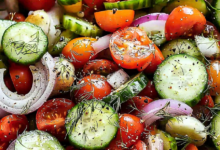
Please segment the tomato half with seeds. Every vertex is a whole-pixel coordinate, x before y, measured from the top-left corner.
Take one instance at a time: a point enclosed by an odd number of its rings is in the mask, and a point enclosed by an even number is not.
[[[114,62],[108,60],[102,59],[95,59],[97,60],[92,60],[87,63],[86,62],[86,66],[85,64],[83,68],[83,73],[85,73],[87,75],[92,73],[93,74],[98,74],[106,76],[118,70],[119,70],[119,69],[118,65]]]
[[[87,76],[83,78],[77,83],[77,87],[78,89],[74,91],[74,94],[75,100],[77,103],[82,101],[83,100],[99,99],[100,100],[104,97],[110,94],[112,89],[112,88],[109,83],[108,83],[106,78],[104,76],[92,74],[92,75]]]
[[[166,38],[168,40],[172,40],[180,37],[185,38],[193,38],[195,34],[196,35],[197,35],[203,32],[204,28],[205,30],[206,19],[202,13],[198,10],[195,8],[188,6],[179,6],[174,9],[169,16],[166,22],[165,28]]]
[[[204,106],[208,106],[209,108],[213,108],[214,106],[214,102],[210,94],[206,94],[200,101],[198,104]]]
[[[95,52],[91,45],[92,43],[96,41],[96,39],[94,38],[82,37],[80,38],[76,38],[72,40],[63,48],[62,53],[65,57],[71,61],[75,68],[81,68],[90,60],[95,59]]]
[[[19,134],[26,130],[29,130],[29,124],[27,119],[26,116],[22,115],[10,115],[3,117],[0,122],[0,141],[5,142],[9,142],[15,140]]]
[[[122,10],[112,9],[114,10],[109,10],[97,12],[95,13],[95,17],[96,21],[100,28],[106,31],[110,32],[114,32],[119,29],[122,28],[128,27],[133,22],[134,16],[134,10]]]
[[[74,104],[71,100],[59,98],[55,98],[57,99],[53,99],[46,102],[38,109],[36,116],[36,122],[38,130],[40,130],[48,132],[55,136],[59,141],[64,141],[65,139],[66,133],[65,124],[65,120],[67,113],[67,111],[71,109],[74,105]]]
[[[153,53],[155,49],[154,45],[150,39],[149,39],[144,31],[136,27],[130,27],[123,29],[119,30],[114,33],[113,34],[110,40],[110,50],[114,61],[120,66],[127,69],[136,69],[143,70],[149,65],[153,58]]]
[[[119,122],[120,128],[119,127],[120,133],[120,135],[124,146],[128,148],[133,145],[136,144],[141,137],[141,134],[144,130],[144,122],[139,118],[133,115],[129,114],[124,114],[120,116],[120,124]]]

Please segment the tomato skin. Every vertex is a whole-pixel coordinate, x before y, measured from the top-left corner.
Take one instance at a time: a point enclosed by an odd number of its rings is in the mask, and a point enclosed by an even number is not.
[[[0,122],[0,141],[5,142],[9,142],[15,140],[19,134],[26,130],[29,130],[29,124],[27,119],[26,116],[22,115],[10,115],[3,117]]]
[[[120,133],[123,144],[124,142],[125,147],[129,147],[133,145],[138,142],[138,141],[141,137],[141,134],[144,130],[144,122],[139,118],[133,115],[129,114],[122,114],[120,118],[120,124],[119,122],[120,128]]]
[[[12,79],[11,81],[10,75],[6,75],[4,78],[4,81],[6,86],[10,91],[15,92],[16,91],[12,82]]]
[[[166,38],[168,41],[171,40],[175,39],[179,37],[192,38],[195,36],[193,35],[197,35],[203,32],[204,28],[205,28],[206,20],[202,13],[196,9],[192,7],[186,6],[181,6],[177,7],[172,11],[167,20],[165,27]]]
[[[220,34],[218,30],[215,26],[215,25],[208,21],[207,20],[205,27],[204,31],[203,29],[203,34],[205,37],[209,37],[214,36],[215,39],[220,40]]]
[[[103,59],[96,59],[91,61],[90,61],[85,64],[83,68],[83,73],[85,73],[87,75],[92,73],[93,74],[98,74],[106,76],[118,70],[119,70],[119,69],[118,65],[111,61]]]
[[[149,104],[149,103],[153,101],[151,98],[147,97],[136,96],[131,99],[122,104],[121,113],[128,113],[138,117],[141,117],[141,115],[144,111],[143,112],[143,108]]]
[[[90,60],[95,59],[96,55],[94,55],[95,53],[94,49],[92,48],[91,44],[97,40],[93,38],[84,37],[80,37],[82,38],[76,38],[72,40],[63,48],[62,53],[66,58],[71,60],[72,62],[72,63],[76,69],[81,68]]]
[[[74,103],[71,100],[59,98],[55,98],[57,99],[53,99],[46,102],[38,109],[36,116],[36,122],[38,130],[40,130],[48,132],[55,136],[60,141],[65,141],[66,132],[65,125],[65,120],[67,113],[67,111],[74,107]]]
[[[8,20],[12,20],[18,22],[24,22],[25,20],[25,16],[23,14],[19,13],[11,13],[4,19]]]
[[[7,150],[8,146],[9,146],[9,142],[1,142],[0,140],[0,150]]]
[[[142,30],[136,27],[130,27],[119,30],[113,34],[110,40],[110,49],[113,60],[120,66],[126,69],[136,69],[143,70],[148,66],[145,64],[150,64],[153,58],[153,50],[149,47],[152,42],[147,36],[145,32]]]
[[[195,145],[191,144],[190,144],[184,149],[187,150],[198,150],[198,149]]]
[[[20,2],[24,7],[30,11],[45,9],[43,10],[48,11],[55,5],[55,1],[57,0],[19,0],[19,4]]]
[[[104,0],[107,2],[119,2],[121,0]]]
[[[92,75],[84,77],[84,78],[80,80],[77,84],[78,84],[80,88],[78,90],[74,91],[74,94],[75,100],[77,103],[82,101],[83,99],[90,100],[94,98],[102,100],[101,99],[104,97],[110,94],[112,89],[112,88],[108,82],[107,82],[106,78],[100,75],[98,75],[92,74]],[[80,86],[81,85],[83,86]]]
[[[104,149],[107,150],[123,150],[122,145],[123,145],[122,140],[120,135],[120,131],[118,130],[116,137],[112,140],[107,148]]]
[[[27,94],[30,90],[32,86],[33,81],[33,77],[31,72],[29,68],[29,66],[26,66],[18,64],[11,62],[10,65],[9,70],[10,76],[12,80],[14,86],[18,94]]]
[[[197,104],[198,105],[193,106],[193,116],[202,122],[203,122],[205,123],[210,121],[212,116],[212,113],[211,112],[206,106]]]
[[[146,150],[146,145],[143,141],[139,140],[139,141],[129,149],[133,150]]]
[[[206,94],[200,101],[198,104],[200,105],[207,106],[211,108],[215,107],[214,106],[214,102],[211,96],[212,95]]]
[[[147,86],[137,95],[140,96],[146,96],[150,98],[154,99],[158,97],[158,94],[155,88],[154,82],[150,80],[149,79]]]
[[[122,28],[124,28],[128,26],[133,22],[134,16],[134,10],[104,10],[106,11],[97,12],[95,13],[95,17],[96,21],[100,28],[101,28],[106,31],[110,32],[114,32],[119,29]]]

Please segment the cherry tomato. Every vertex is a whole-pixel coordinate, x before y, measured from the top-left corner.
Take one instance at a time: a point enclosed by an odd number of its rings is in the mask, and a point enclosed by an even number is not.
[[[139,141],[129,149],[134,150],[146,150],[147,146],[146,145],[143,141],[139,140]]]
[[[206,37],[213,37],[218,40],[220,40],[220,34],[218,30],[215,26],[215,25],[208,21],[207,20],[205,27],[205,29],[203,31],[203,35]],[[220,44],[220,41],[219,42]]]
[[[13,84],[11,79],[10,76],[11,75],[5,75],[4,80],[6,86],[10,91],[15,92],[16,91]]]
[[[19,13],[9,13],[9,15],[4,19],[8,20],[12,20],[18,22],[24,22],[25,20],[25,16],[23,14]]]
[[[6,150],[8,148],[9,144],[9,142],[1,142],[0,140],[0,150]]]
[[[220,94],[220,61],[216,60],[215,61],[211,61],[211,63],[208,69],[207,70],[207,71],[209,75],[209,86],[211,87],[210,90],[210,94],[213,96],[218,96],[216,95]]]
[[[144,122],[139,118],[133,115],[129,114],[122,114],[120,118],[120,124],[119,122],[120,128],[120,133],[123,144],[125,147],[129,147],[135,144],[140,140],[141,136],[141,134],[144,130]]]
[[[197,105],[193,107],[193,116],[202,122],[203,122],[205,123],[210,121],[212,116],[211,112],[208,108],[203,105],[201,105],[197,104]]]
[[[134,10],[122,10],[112,9],[114,10],[109,10],[97,12],[95,14],[95,18],[97,23],[100,27],[101,28],[106,31],[110,32],[114,32],[119,29],[122,28],[129,26],[133,21],[134,17]],[[109,19],[106,19],[107,18]]]
[[[17,136],[23,132],[23,131],[28,130],[29,130],[29,124],[27,119],[26,116],[22,115],[9,115],[4,117],[3,117],[0,122],[0,140],[3,142],[7,142],[12,141],[17,138]]]
[[[184,149],[187,150],[198,150],[198,149],[195,145],[191,144],[190,144]]]
[[[26,66],[18,64],[11,62],[10,65],[9,70],[10,76],[12,80],[14,86],[18,94],[27,94],[30,90],[32,86],[33,81],[33,77],[31,72],[29,68],[29,66]]]
[[[66,58],[71,60],[75,68],[81,68],[90,60],[95,58],[95,52],[91,45],[92,43],[96,41],[96,39],[92,38],[84,37],[80,37],[82,38],[76,38],[72,40],[63,48],[62,53]]]
[[[159,47],[158,49],[155,45],[155,53],[153,58],[151,62],[144,71],[144,73],[149,74],[153,74],[156,70],[159,64],[160,65],[164,59],[164,57],[162,53],[159,49]]]
[[[107,2],[117,2],[121,0],[119,0],[104,0]]]
[[[120,66],[127,69],[138,69],[143,70],[149,65],[153,58],[153,54],[152,41],[149,39],[144,31],[136,27],[130,27],[120,30],[119,30],[113,34],[110,40],[110,50],[114,61]]]
[[[84,65],[83,70],[83,72],[87,75],[92,73],[93,74],[98,74],[106,76],[118,70],[119,70],[119,69],[118,65],[111,61],[103,59],[98,59],[90,61]]]
[[[154,99],[158,97],[158,94],[155,88],[155,86],[152,80],[151,82],[149,79],[147,86],[137,95],[142,96],[146,96],[151,98]]]
[[[212,95],[206,94],[201,100],[198,104],[200,105],[207,106],[211,108],[215,107],[214,106],[214,102],[211,96]]]
[[[65,148],[67,149],[65,150],[78,150],[73,147],[74,146],[69,146]]]
[[[143,108],[151,102],[154,101],[151,98],[147,97],[136,96],[131,99],[122,104],[122,108],[121,106],[122,110],[121,110],[122,112],[120,113],[128,113],[134,115],[138,117],[142,117],[140,116],[144,113]]]
[[[57,98],[48,101],[41,106],[38,110],[36,116],[36,120],[37,128],[40,130],[48,132],[55,136],[59,141],[64,141],[65,139],[66,133],[65,124],[65,120],[67,113],[67,111],[71,109],[74,105],[74,104],[71,100],[65,99]]]
[[[169,16],[166,23],[165,28],[166,35],[166,39],[169,40],[175,39],[179,37],[188,37],[193,38],[195,34],[196,35],[202,33],[205,27],[206,21],[206,20],[202,13],[196,9],[192,7],[188,6],[179,6],[174,9]]]
[[[104,0],[83,0],[83,3],[87,5],[87,7],[94,10],[95,11],[96,10],[100,10],[104,9],[104,4],[102,3],[106,1]]]
[[[19,0],[19,3],[23,6],[30,11],[39,10],[45,9],[43,10],[47,11],[50,10],[54,5],[56,0]]]
[[[104,149],[106,150],[123,150],[123,145],[122,140],[120,135],[120,131],[118,130],[116,137],[112,140],[107,148]]]
[[[78,90],[74,91],[74,95],[76,102],[82,102],[80,101],[87,99],[85,100],[90,100],[95,98],[96,99],[101,99],[106,96],[110,94],[112,89],[108,82],[107,83],[106,78],[100,75],[97,75],[93,74],[89,76],[87,76],[85,77],[78,82],[77,85],[79,88]]]

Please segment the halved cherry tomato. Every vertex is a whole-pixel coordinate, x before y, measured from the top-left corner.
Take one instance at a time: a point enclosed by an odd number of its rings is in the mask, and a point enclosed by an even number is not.
[[[193,38],[195,34],[196,35],[202,33],[205,27],[206,21],[206,20],[202,13],[196,9],[192,7],[188,6],[179,6],[172,11],[168,18],[165,26],[166,38],[168,40],[176,39],[176,38],[180,37],[189,38],[187,37]]]
[[[24,22],[25,20],[25,16],[23,14],[19,13],[9,13],[9,15],[4,19],[8,20],[12,20],[18,22]]]
[[[65,139],[66,133],[65,124],[65,120],[67,113],[67,111],[71,109],[74,105],[74,103],[70,100],[66,99],[56,98],[57,99],[53,99],[46,102],[38,109],[36,116],[36,120],[37,128],[40,130],[48,132],[55,136],[59,141],[64,141]]]
[[[146,145],[143,141],[139,140],[139,141],[129,149],[134,150],[146,150],[147,146]]]
[[[75,68],[81,68],[90,60],[94,59],[95,57],[95,52],[91,45],[92,43],[96,41],[96,39],[92,38],[84,37],[80,37],[82,38],[76,38],[72,40],[63,48],[62,53],[66,58],[71,60]]]
[[[101,28],[106,31],[110,32],[114,32],[119,29],[122,28],[128,27],[133,21],[134,17],[134,10],[122,10],[112,9],[114,10],[109,10],[97,12],[94,14],[97,23],[100,27]],[[106,19],[107,18],[109,19]]]
[[[207,106],[211,108],[215,107],[214,106],[214,102],[210,94],[206,94],[200,101],[198,104],[200,105]]]
[[[44,9],[46,11],[50,10],[54,5],[56,0],[19,0],[19,4],[20,2],[24,7],[30,11],[39,10]]]
[[[31,72],[29,68],[29,66],[26,66],[18,64],[11,62],[10,65],[9,70],[10,76],[12,80],[14,86],[18,94],[27,94],[30,90],[32,86],[33,81],[33,77]]]
[[[198,150],[198,149],[195,145],[191,144],[190,144],[184,149],[187,150]]]
[[[136,144],[141,137],[141,134],[144,130],[144,122],[139,118],[133,115],[129,114],[124,114],[120,116],[120,124],[119,122],[120,128],[119,127],[120,133],[120,135],[124,146],[128,148],[133,145]]]
[[[120,66],[127,69],[136,69],[143,70],[149,65],[153,58],[154,46],[153,44],[152,46],[152,41],[149,39],[144,31],[136,27],[129,27],[118,31],[114,33],[113,34],[110,40],[110,50],[114,61]]]
[[[122,140],[120,135],[120,131],[118,130],[116,137],[112,140],[107,148],[104,149],[107,150],[123,150],[124,144],[123,146]]]
[[[29,124],[27,119],[26,116],[22,115],[9,115],[4,117],[3,117],[0,122],[0,141],[4,142],[8,142],[12,141],[17,138],[17,136],[23,132],[23,131],[28,130],[29,130]]]
[[[0,150],[6,150],[8,148],[9,144],[9,142],[4,142],[0,141]]]
[[[8,74],[4,76],[4,81],[6,86],[10,91],[15,92],[16,91],[11,79],[9,74]]]
[[[82,101],[83,100],[90,100],[95,98],[96,99],[101,99],[106,96],[110,94],[112,89],[112,88],[104,76],[92,74],[93,75],[87,76],[85,77],[78,82],[77,85],[79,89],[75,91],[74,90],[74,94],[75,100],[77,103]]]
[[[138,117],[142,117],[140,116],[144,113],[143,108],[151,102],[154,101],[151,98],[147,97],[136,96],[131,99],[122,104],[121,110],[122,112],[120,113],[128,113],[134,115]]]
[[[118,70],[119,70],[119,69],[118,65],[111,61],[103,59],[95,59],[97,60],[92,60],[86,63],[86,65],[84,65],[83,69],[83,73],[85,73],[87,75],[92,73],[93,74],[98,74],[103,75],[105,76]]]
[[[155,51],[154,56],[151,62],[144,71],[144,73],[149,74],[153,74],[156,70],[159,64],[160,65],[164,59],[164,57],[162,53],[159,48],[158,49],[155,45]]]
[[[158,97],[158,94],[155,88],[155,86],[152,80],[151,82],[149,79],[147,86],[137,95],[142,96],[146,96],[151,98],[154,99]]]

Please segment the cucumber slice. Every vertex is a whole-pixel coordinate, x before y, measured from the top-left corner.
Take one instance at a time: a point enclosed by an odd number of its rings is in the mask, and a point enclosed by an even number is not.
[[[6,56],[12,61],[16,63],[18,63],[26,65],[32,64],[36,62],[46,53],[48,46],[48,39],[44,32],[43,32],[41,28],[33,24],[26,22],[19,22],[9,27],[5,32],[3,36],[2,43],[3,49]]]
[[[180,116],[176,117],[169,119],[167,124],[166,125],[166,132],[170,133],[172,137],[185,138],[189,142],[187,143],[192,143],[196,145],[196,146],[200,146],[204,144],[207,138],[207,135],[205,127],[200,121],[193,117],[187,116]]]
[[[148,80],[146,76],[141,72],[131,79],[126,83],[118,88],[118,89],[114,91],[110,94],[107,96],[103,98],[103,102],[104,101],[114,107],[113,108],[117,110],[121,103],[123,103],[132,98],[138,94],[147,86]]]
[[[73,32],[79,35],[84,36],[92,37],[101,36],[103,32],[100,28],[95,25],[93,25],[86,21],[69,15],[64,15],[63,18],[63,26],[64,28]]]
[[[65,150],[62,146],[57,139],[48,133],[43,131],[35,130],[33,131],[25,132],[20,135],[16,140],[15,145],[15,150],[49,150]]]
[[[75,4],[81,1],[82,0],[58,0],[58,2],[57,0],[58,4],[63,5],[70,5]]]
[[[68,30],[66,30],[62,32],[60,36],[59,36],[55,45],[49,49],[49,53],[52,55],[60,55],[63,49],[67,44],[68,42],[77,37],[79,36],[74,33]]]
[[[168,3],[167,4],[163,9],[162,11],[166,13],[171,13],[173,10],[174,9],[179,6],[183,6],[185,5],[193,7],[197,9],[205,15],[209,14],[208,13],[208,10],[206,4],[204,0],[173,0]]]
[[[176,39],[171,41],[170,41],[166,43],[166,44],[162,46],[161,51],[164,57],[166,58],[172,55],[177,54],[187,54],[194,57],[198,59],[204,63],[205,63],[205,58],[204,58],[199,50],[196,45],[194,41],[186,39]]]
[[[3,52],[2,45],[2,41],[1,43],[3,35],[6,29],[17,22],[13,21],[7,20],[0,20],[0,52]]]
[[[151,7],[151,0],[128,0],[130,1],[126,1],[114,2],[115,3],[109,2],[104,2],[105,9],[110,10],[115,8],[120,9],[130,9],[137,10],[139,9]]]
[[[212,139],[215,146],[217,150],[220,150],[220,128],[219,130],[220,124],[220,111],[218,111],[214,117],[211,122],[211,133],[215,134],[214,135],[213,137],[212,135]]]
[[[172,137],[172,136],[165,132],[160,130],[156,130],[156,134],[159,134],[161,139],[162,139],[164,144],[163,145],[163,149],[166,150],[178,150],[177,145],[175,138]]]
[[[204,95],[207,88],[208,81],[208,77],[205,65],[202,62],[195,58],[191,56],[184,54],[179,54],[177,55],[173,55],[169,57],[162,62],[159,66],[154,75],[154,79],[155,87],[158,93],[162,98],[167,99],[173,99],[178,100],[187,104],[190,106],[193,106],[197,104],[201,99]]]
[[[68,113],[66,120],[66,128],[68,135],[69,140],[71,144],[80,149],[89,149],[94,150],[101,149],[105,149],[111,141],[116,135],[117,133],[117,125],[119,121],[119,117],[118,115],[113,108],[104,102],[95,100],[92,100],[88,101],[82,102],[73,107]]]
[[[220,6],[220,0],[213,0],[212,5],[212,6],[216,8],[217,9],[212,11],[214,11],[213,15],[214,15],[212,20],[214,24],[218,27],[219,30],[220,28],[220,10],[219,12]]]

